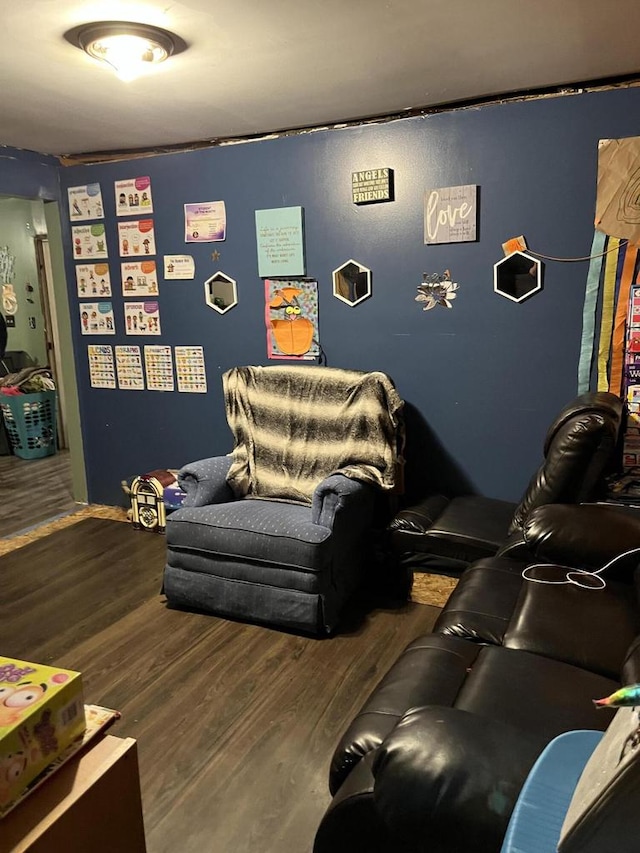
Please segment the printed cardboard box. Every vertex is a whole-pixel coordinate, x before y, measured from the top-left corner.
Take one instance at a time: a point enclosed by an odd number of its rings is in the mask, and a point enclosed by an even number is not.
[[[74,739],[82,735],[85,729],[85,717],[81,674],[76,672],[27,662],[0,656],[0,815],[47,766],[57,758]]]

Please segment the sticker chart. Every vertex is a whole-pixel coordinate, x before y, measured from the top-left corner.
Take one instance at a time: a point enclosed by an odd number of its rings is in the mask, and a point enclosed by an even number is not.
[[[144,390],[145,386],[140,347],[133,345],[115,346],[117,379],[119,388],[125,390]]]
[[[175,360],[178,392],[207,393],[207,388],[203,346],[175,346]]]
[[[173,363],[171,346],[153,345],[144,347],[145,371],[148,390],[167,391],[174,391]]]
[[[114,366],[113,351],[111,345],[88,345],[88,352],[90,383],[91,387],[96,388],[116,389],[116,383]]]

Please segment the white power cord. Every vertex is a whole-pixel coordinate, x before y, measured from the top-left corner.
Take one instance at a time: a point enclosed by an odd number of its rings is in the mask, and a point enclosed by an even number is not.
[[[542,584],[557,585],[571,584],[587,590],[600,591],[606,587],[606,583],[601,574],[619,560],[630,555],[640,553],[640,548],[634,548],[618,555],[601,568],[593,572],[566,566],[562,566],[551,563],[540,563],[527,566],[522,572],[522,577],[529,582]],[[564,579],[554,580],[531,577],[529,573],[535,569],[544,569],[547,568],[565,571]]]

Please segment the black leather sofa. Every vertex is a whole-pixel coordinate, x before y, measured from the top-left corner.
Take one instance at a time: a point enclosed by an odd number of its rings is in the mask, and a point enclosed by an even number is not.
[[[405,564],[413,568],[445,568],[451,571],[462,571],[475,560],[494,555],[508,546],[513,553],[522,553],[522,531],[529,515],[536,507],[556,503],[566,504],[597,500],[603,495],[605,477],[614,470],[618,455],[618,445],[624,413],[624,402],[613,393],[596,391],[579,395],[563,407],[549,427],[543,444],[541,464],[531,477],[528,486],[518,504],[477,494],[445,494],[421,485],[422,495],[397,513],[389,528],[392,547]]]
[[[431,632],[412,642],[376,688],[341,739],[331,762],[330,789],[334,797],[317,831],[313,853],[499,853],[512,809],[528,772],[547,743],[562,732],[577,729],[605,730],[613,713],[595,709],[591,700],[611,694],[619,685],[640,682],[640,616],[634,572],[640,556],[632,553],[605,572],[606,588],[598,592],[571,584],[539,584],[523,579],[524,562],[507,556],[485,557],[466,569]],[[635,512],[598,504],[541,506],[530,513],[521,531],[532,559],[595,570],[620,553],[640,547],[640,518]],[[565,578],[553,569],[528,569],[538,581]]]

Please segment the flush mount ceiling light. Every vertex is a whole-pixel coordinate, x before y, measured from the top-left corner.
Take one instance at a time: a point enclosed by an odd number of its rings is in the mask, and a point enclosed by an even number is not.
[[[107,21],[78,26],[64,35],[67,40],[84,51],[93,58],[107,63],[113,68],[120,79],[129,81],[148,71],[152,67],[186,48],[186,44],[182,39],[166,30],[150,25],[129,22]]]

